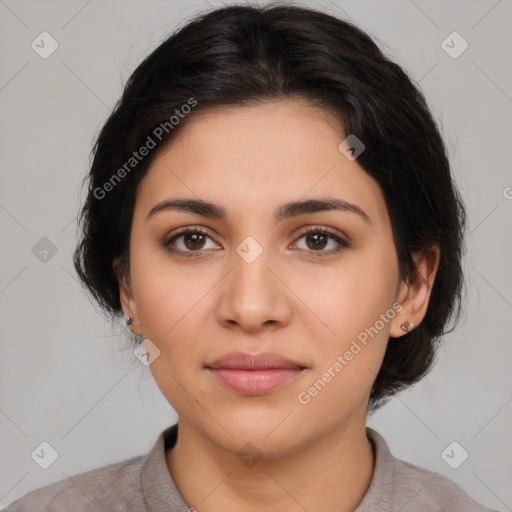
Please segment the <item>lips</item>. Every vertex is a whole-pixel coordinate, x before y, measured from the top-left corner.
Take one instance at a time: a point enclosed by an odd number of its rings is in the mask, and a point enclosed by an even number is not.
[[[295,379],[304,371],[306,367],[278,354],[272,353],[263,353],[255,355],[237,352],[228,354],[205,366],[208,371],[225,387],[236,392],[247,395],[259,395],[267,393]]]
[[[295,369],[304,367],[281,355],[273,353],[263,353],[256,355],[252,355],[240,352],[236,352],[225,355],[206,366],[208,368],[217,369],[221,368],[226,369],[250,370],[281,369]]]

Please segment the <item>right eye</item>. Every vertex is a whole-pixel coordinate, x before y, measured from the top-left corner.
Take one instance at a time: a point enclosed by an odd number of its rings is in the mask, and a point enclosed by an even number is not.
[[[172,252],[188,257],[192,256],[196,256],[201,252],[205,245],[205,240],[208,239],[212,240],[206,231],[200,228],[196,228],[186,227],[188,228],[183,228],[171,234],[164,242],[165,248]]]

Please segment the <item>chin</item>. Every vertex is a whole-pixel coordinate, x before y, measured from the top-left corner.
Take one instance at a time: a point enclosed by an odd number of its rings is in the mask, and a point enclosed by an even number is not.
[[[282,406],[273,410],[262,407],[253,406],[249,407],[237,407],[223,413],[217,409],[218,413],[214,414],[215,420],[208,417],[203,419],[202,423],[206,434],[217,444],[234,453],[238,453],[240,449],[248,443],[252,444],[260,451],[268,456],[278,456],[290,451],[299,440],[297,436],[304,433],[304,429],[297,426],[297,411],[293,412],[293,407],[286,410]]]

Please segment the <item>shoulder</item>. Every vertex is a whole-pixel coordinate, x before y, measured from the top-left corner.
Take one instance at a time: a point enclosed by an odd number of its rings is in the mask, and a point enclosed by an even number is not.
[[[145,510],[141,481],[141,466],[144,456],[139,456],[75,475],[67,477],[54,483],[32,491],[11,503],[3,512],[68,512],[72,510],[83,512],[103,510]]]
[[[394,457],[391,453],[383,437],[374,430],[367,428],[367,434],[375,448],[375,462],[374,475],[368,493],[368,499],[364,503],[369,506],[368,510],[373,510],[378,503],[380,510],[384,511],[400,510],[404,512],[416,512],[420,510],[424,512],[494,512],[477,502],[459,486],[448,478],[439,474]],[[360,510],[366,512],[366,507]]]
[[[423,509],[427,510],[449,512],[463,511],[468,512],[492,512],[491,510],[473,500],[468,493],[450,479],[437,473],[430,471],[407,462],[397,459],[397,467],[395,484],[398,492],[410,500],[404,511]]]

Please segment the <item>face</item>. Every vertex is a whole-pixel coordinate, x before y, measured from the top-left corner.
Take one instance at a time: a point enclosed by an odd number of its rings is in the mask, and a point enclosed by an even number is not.
[[[399,281],[397,260],[388,213],[380,187],[355,160],[348,160],[338,147],[347,135],[331,115],[299,101],[268,102],[257,106],[225,108],[197,115],[152,163],[137,192],[130,242],[130,276],[120,282],[124,313],[134,315],[133,331],[144,335],[147,352],[157,354],[150,366],[157,385],[180,417],[190,428],[233,453],[249,440],[269,455],[296,450],[323,436],[364,426],[370,390],[382,361],[389,336],[405,334],[398,326],[410,317],[404,316],[407,290]],[[218,359],[237,352],[249,357],[243,360],[215,364]],[[250,356],[275,354],[252,363]],[[327,201],[338,202],[338,208],[326,209]],[[201,207],[199,201],[212,204],[213,208]],[[169,205],[179,199],[182,205]]]

